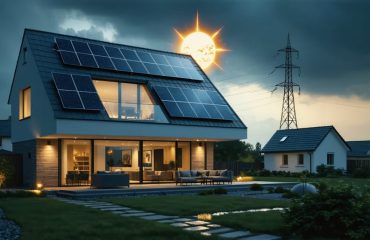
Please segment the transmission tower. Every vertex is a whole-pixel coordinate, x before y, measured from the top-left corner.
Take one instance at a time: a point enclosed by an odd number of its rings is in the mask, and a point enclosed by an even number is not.
[[[300,76],[300,67],[293,64],[292,61],[292,53],[296,53],[298,58],[299,51],[291,47],[290,38],[289,33],[288,35],[287,41],[287,45],[285,48],[278,50],[278,54],[284,51],[285,55],[285,63],[275,67],[274,71],[277,69],[285,69],[285,80],[280,83],[275,85],[275,89],[273,91],[280,87],[284,88],[284,94],[283,99],[281,116],[280,125],[280,129],[285,129],[298,128],[297,120],[296,116],[294,96],[294,87],[299,87],[299,95],[300,93],[300,85],[294,82],[292,75],[293,69],[297,69]]]

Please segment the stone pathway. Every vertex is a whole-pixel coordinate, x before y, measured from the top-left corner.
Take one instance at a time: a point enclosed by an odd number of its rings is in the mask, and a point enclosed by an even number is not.
[[[271,235],[267,234],[254,234],[249,231],[245,231],[237,230],[230,228],[226,227],[206,221],[202,221],[198,220],[194,217],[184,218],[184,217],[164,215],[155,213],[138,210],[133,209],[105,202],[91,201],[74,200],[56,197],[51,197],[53,198],[67,203],[79,205],[112,213],[118,215],[126,217],[135,217],[150,221],[153,221],[171,225],[171,226],[180,228],[186,231],[198,232],[202,235],[207,236],[217,236],[229,239],[258,240],[273,240],[282,239],[278,236]]]
[[[3,240],[14,240],[19,239],[21,232],[21,230],[19,226],[12,221],[6,219],[5,215],[2,209],[0,209],[0,239]]]

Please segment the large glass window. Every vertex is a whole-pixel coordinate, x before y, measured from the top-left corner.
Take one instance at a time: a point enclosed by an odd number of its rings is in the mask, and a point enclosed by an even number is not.
[[[19,117],[20,121],[22,119],[29,118],[31,115],[31,89],[29,86],[28,88],[21,90],[19,100]]]
[[[141,84],[95,80],[93,80],[98,93],[108,114],[112,119],[133,120],[147,120],[151,121],[168,122],[160,107],[154,104],[154,100],[152,99],[146,86]]]
[[[90,170],[91,158],[91,141],[87,140],[63,140],[62,149],[62,185],[82,185],[90,183],[90,174],[91,168]]]

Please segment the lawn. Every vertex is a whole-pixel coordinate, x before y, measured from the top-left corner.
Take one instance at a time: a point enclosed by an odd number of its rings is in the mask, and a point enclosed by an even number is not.
[[[355,186],[362,187],[366,186],[366,185],[370,186],[370,179],[353,178],[349,177],[310,177],[312,178],[307,178],[307,182],[315,183],[320,182],[324,182],[330,186],[346,184],[351,184]],[[255,181],[266,181],[285,182],[301,182],[301,178],[287,177],[278,176],[260,177],[257,176],[253,177]]]
[[[175,195],[171,196],[155,196],[137,197],[104,199],[107,201],[117,204],[134,208],[165,214],[183,216],[189,216],[196,215],[200,213],[212,213],[222,211],[244,210],[253,209],[279,207],[285,207],[289,206],[289,201],[283,200],[268,200],[222,195],[208,195],[204,196],[194,195]]]
[[[272,234],[282,235],[285,233],[284,228],[284,223],[281,211],[271,211],[269,212],[243,213],[241,214],[231,214],[213,217],[213,222],[226,226],[232,227],[238,229],[247,229],[253,232],[269,233]]]
[[[168,225],[134,218],[126,218],[109,213],[80,206],[73,205],[46,198],[2,198],[0,201],[0,207],[4,210],[7,217],[13,220],[21,226],[22,232],[22,239],[31,240],[35,239],[40,240],[46,239],[50,240],[69,239],[79,240],[86,239],[92,240],[103,239],[206,239],[199,234],[185,231]]]

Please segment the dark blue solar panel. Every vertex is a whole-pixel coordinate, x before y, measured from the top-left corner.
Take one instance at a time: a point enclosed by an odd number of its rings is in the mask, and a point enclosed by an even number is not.
[[[199,118],[210,118],[210,117],[204,107],[203,104],[193,103],[191,103],[191,105],[194,111]]]
[[[225,103],[225,102],[220,95],[220,94],[215,91],[207,91],[207,92],[209,96],[212,100],[213,103],[216,104],[224,105]]]
[[[78,53],[78,57],[80,61],[82,66],[89,67],[97,68],[98,66],[93,56],[94,55],[88,54]]]
[[[198,117],[197,116],[189,103],[183,102],[177,102],[178,107],[179,107],[182,112],[184,117],[194,118]]]
[[[63,62],[67,64],[72,65],[80,66],[80,63],[75,53],[73,52],[64,51],[60,51],[61,59],[62,57]]]
[[[181,60],[180,62],[180,57],[170,56],[166,56],[168,62],[173,66],[182,67]]]
[[[191,60],[187,58],[181,58],[180,60],[183,66],[183,67],[188,68],[194,68],[194,66]]]
[[[118,48],[110,47],[106,46],[105,48],[109,56],[113,58],[124,58],[122,54]]]
[[[108,56],[108,55],[105,50],[103,46],[101,45],[100,45],[89,43],[89,46],[91,50],[94,55],[104,56]]]
[[[115,69],[112,62],[111,61],[109,57],[107,57],[99,56],[95,55],[95,59],[99,67],[99,68],[108,69],[114,70]]]
[[[136,54],[135,51],[130,50],[126,49],[120,49],[122,53],[127,60],[131,60],[140,61],[140,60]]]
[[[149,73],[149,74],[158,75],[162,75],[162,73],[158,67],[158,65],[157,64],[145,63],[144,64],[145,66]]]
[[[165,56],[156,54],[151,54],[153,58],[157,64],[169,65],[169,64],[166,59]]]
[[[197,96],[193,91],[192,89],[187,88],[183,88],[182,90],[188,101],[189,102],[200,102],[199,98]]]
[[[78,91],[95,92],[96,92],[96,90],[91,80],[90,76],[86,75],[72,75],[73,79],[74,82],[76,86]]]
[[[187,102],[187,99],[180,88],[169,87],[167,88],[173,97],[175,101],[180,101]]]
[[[127,60],[129,61],[127,61],[133,71],[133,72],[138,73],[142,73],[146,74],[148,73],[143,64],[144,63],[133,61]]]
[[[137,54],[141,60],[142,61],[144,62],[155,63],[154,59],[150,56],[152,55],[146,52],[137,51]]]
[[[161,73],[162,72],[164,76],[175,77],[177,77],[176,73],[174,71],[171,66],[163,65],[159,65],[157,66],[161,69]]]
[[[59,50],[73,51],[71,52],[75,51],[74,50],[70,40],[57,38],[55,39]]]
[[[84,108],[81,102],[79,95],[77,91],[70,91],[60,90],[58,91],[62,104],[63,108],[70,109],[84,109]]]
[[[175,102],[169,101],[165,101],[163,102],[170,116],[175,117],[183,117],[183,115],[181,111]]]
[[[67,74],[53,73],[52,74],[54,81],[55,84],[58,90],[76,90],[76,88],[75,86],[72,78],[71,75]]]
[[[80,96],[84,106],[85,110],[100,110],[102,109],[102,105],[99,97],[97,93],[83,92],[79,92]]]
[[[156,92],[162,101],[169,100],[167,101],[172,101],[174,100],[170,93],[166,87],[155,86],[154,88]]]
[[[209,96],[208,95],[206,91],[202,90],[195,89],[193,90],[195,94],[196,94],[199,99],[201,103],[205,103],[212,104],[213,102]]]
[[[217,105],[216,107],[223,117],[223,119],[232,120],[236,119],[235,118],[234,115],[229,107],[225,105]]]
[[[194,69],[191,69],[187,68],[186,70],[189,76],[191,76],[192,79],[199,80],[203,80],[203,78],[201,74],[199,73],[200,72]]]
[[[76,52],[82,53],[91,54],[91,52],[89,48],[87,43],[78,41],[72,41]]]
[[[122,71],[128,72],[132,72],[132,71],[126,60],[122,59],[111,58],[111,59],[113,62],[117,70]]]
[[[203,105],[211,118],[216,119],[223,119],[223,118],[219,112],[218,111],[216,106],[215,105],[205,104]]]
[[[178,77],[183,78],[190,78],[190,77],[184,68],[177,67],[173,67],[173,69],[176,73]]]

